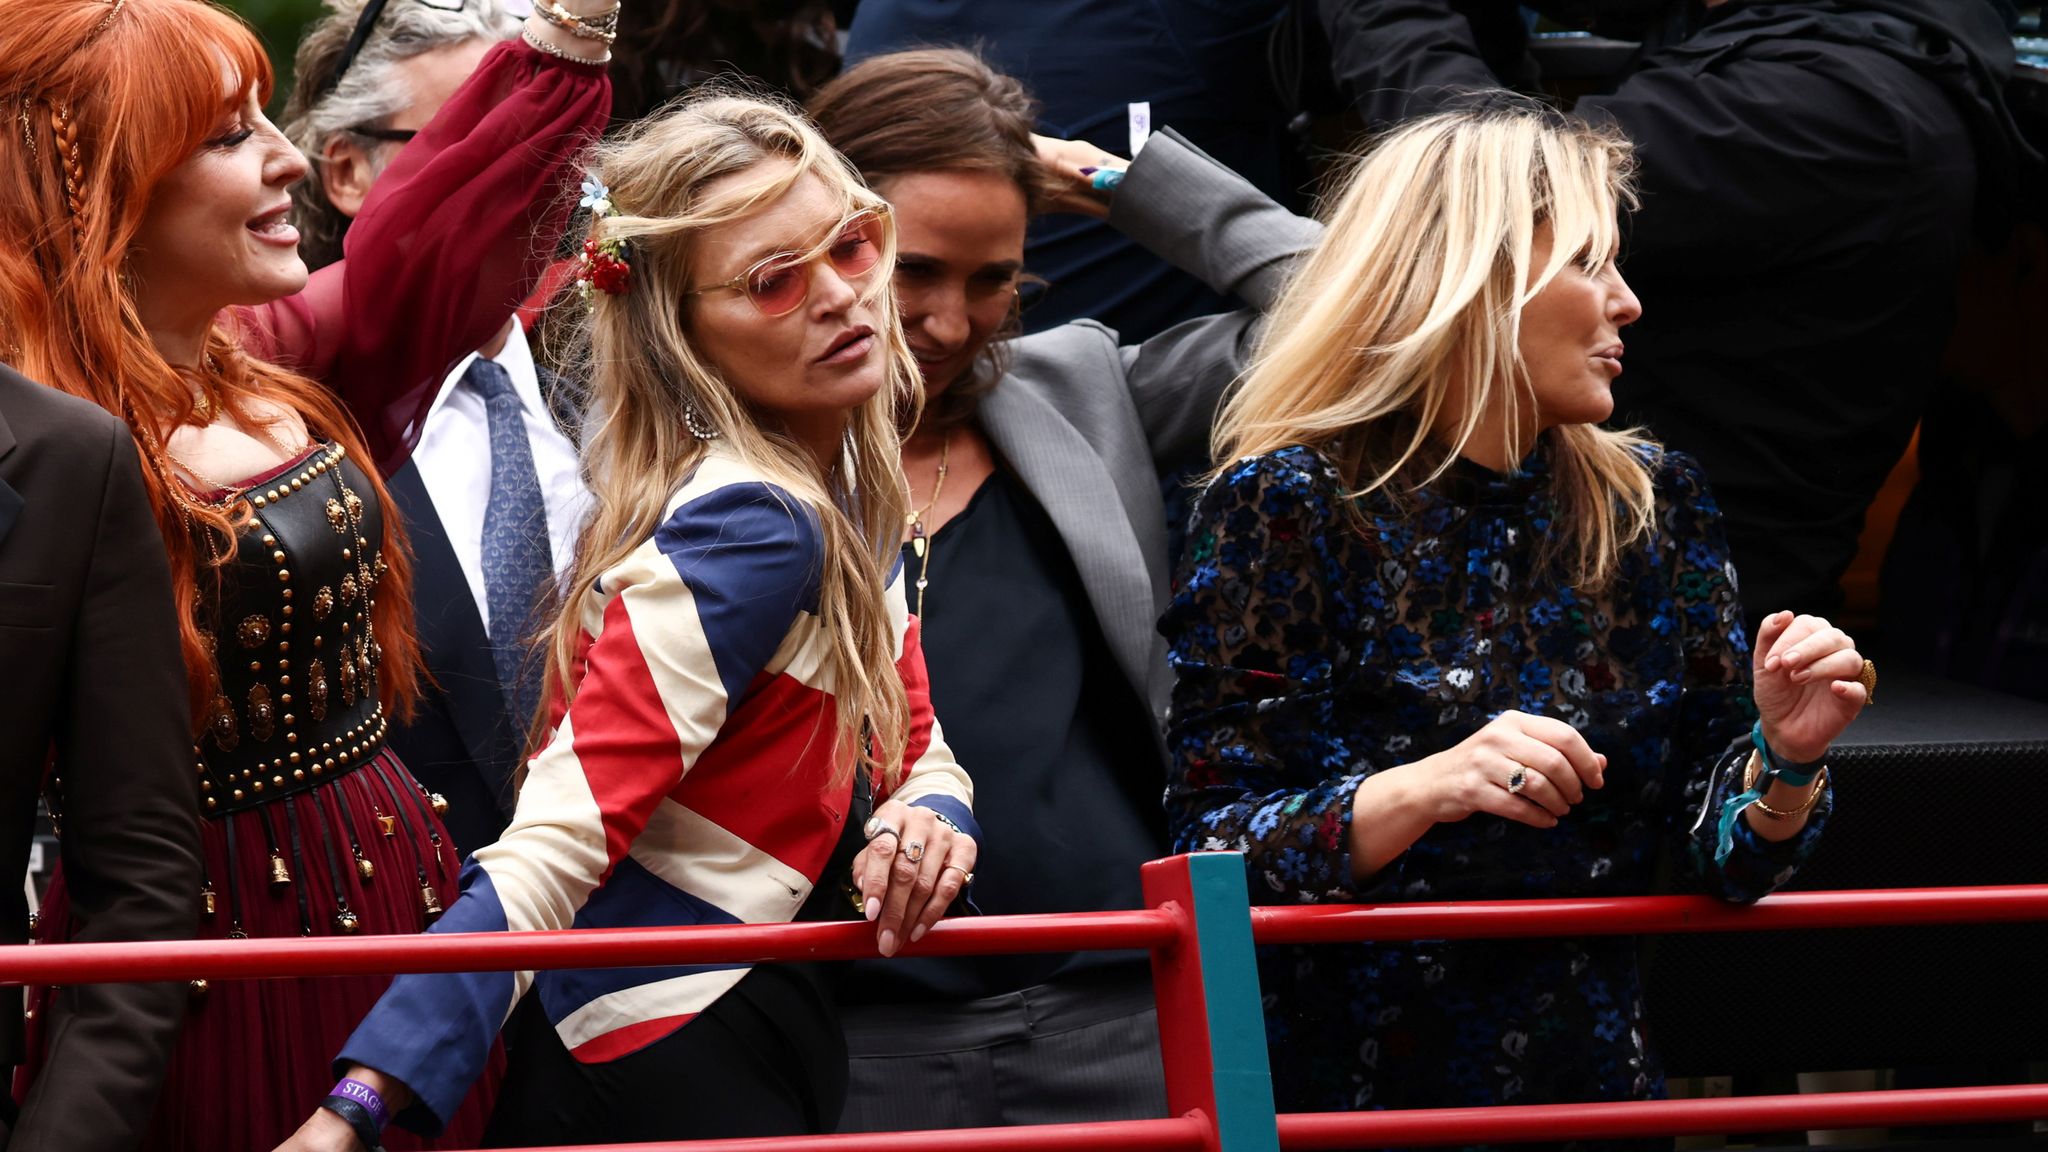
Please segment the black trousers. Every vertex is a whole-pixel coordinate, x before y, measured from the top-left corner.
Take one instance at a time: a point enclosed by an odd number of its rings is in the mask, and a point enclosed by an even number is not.
[[[846,1094],[846,1047],[836,1014],[816,972],[804,966],[756,966],[743,980],[680,1030],[632,1054],[604,1064],[584,1064],[570,1056],[533,994],[520,1004],[506,1030],[510,1066],[484,1141],[488,1148],[512,1148],[575,1144],[819,1134],[835,1130]]]

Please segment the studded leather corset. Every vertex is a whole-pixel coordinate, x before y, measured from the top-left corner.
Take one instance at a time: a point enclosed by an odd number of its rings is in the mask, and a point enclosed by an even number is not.
[[[318,785],[358,766],[376,751],[385,736],[385,720],[378,700],[377,675],[381,657],[369,611],[386,564],[381,554],[383,512],[364,473],[340,446],[321,446],[281,475],[245,492],[255,518],[239,535],[236,559],[222,569],[222,588],[209,629],[222,680],[198,745],[202,810],[209,817],[244,810]]]

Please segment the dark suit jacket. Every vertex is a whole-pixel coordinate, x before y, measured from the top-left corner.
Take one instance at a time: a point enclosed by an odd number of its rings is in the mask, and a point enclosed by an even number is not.
[[[450,802],[442,819],[462,856],[496,840],[507,826],[513,807],[513,781],[529,717],[512,717],[496,672],[483,619],[436,508],[414,465],[408,461],[386,484],[407,528],[414,555],[415,621],[428,672],[413,721],[392,729],[389,743],[418,780]],[[540,389],[558,428],[574,442],[580,418],[578,390],[544,367],[536,367]],[[488,444],[477,445],[479,466],[489,468]]]
[[[0,366],[0,664],[7,688],[0,696],[0,865],[21,869],[29,851],[40,785],[52,752],[64,789],[60,849],[80,942],[187,938],[196,930],[200,868],[192,726],[163,539],[144,493],[136,450],[124,423],[92,404],[54,391]],[[11,1152],[114,1152],[135,1147],[152,1114],[166,1057],[183,1015],[188,991],[177,984],[66,986],[49,1009],[47,1057],[7,1146]],[[0,883],[0,944],[26,943],[27,915],[23,889]],[[15,1065],[24,1057],[20,1001],[11,996],[0,1016],[0,1063]]]
[[[416,626],[431,681],[425,683],[413,721],[392,729],[388,742],[418,780],[450,801],[443,820],[460,854],[466,855],[497,839],[508,823],[512,805],[511,782],[524,732],[510,718],[504,693],[498,681],[485,627],[468,583],[416,467],[409,462],[390,477],[386,485],[403,518],[414,553],[413,583]],[[488,467],[488,448],[481,448],[484,467]]]

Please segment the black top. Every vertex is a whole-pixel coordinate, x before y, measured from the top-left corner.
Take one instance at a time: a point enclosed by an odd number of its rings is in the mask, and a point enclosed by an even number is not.
[[[1139,865],[1163,854],[1162,777],[1147,710],[1112,659],[1067,548],[1044,510],[1016,477],[1000,466],[962,512],[932,536],[928,571],[911,548],[904,548],[905,578],[913,612],[918,611],[917,579],[928,574],[921,620],[935,713],[959,762],[975,779],[975,812],[984,832],[972,898],[980,912],[992,915],[1141,908]],[[915,999],[967,999],[1015,991],[1075,970],[1135,962],[1130,954],[1093,952],[858,963],[841,989],[841,1000],[866,1004]]]
[[[220,664],[220,681],[199,747],[202,812],[211,818],[312,788],[364,762],[381,744],[386,725],[376,691],[381,652],[371,624],[371,608],[386,565],[382,557],[382,511],[366,476],[339,446],[323,445],[246,490],[253,517],[238,537],[235,561],[222,570],[222,591],[206,624]]]

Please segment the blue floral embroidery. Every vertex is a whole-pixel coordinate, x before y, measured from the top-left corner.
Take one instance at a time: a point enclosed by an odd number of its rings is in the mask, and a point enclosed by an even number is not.
[[[1675,452],[1652,457],[1657,527],[1625,556],[1608,592],[1575,594],[1538,563],[1552,517],[1544,451],[1505,477],[1462,462],[1401,507],[1380,493],[1351,504],[1330,461],[1310,450],[1291,449],[1238,462],[1205,491],[1190,524],[1190,550],[1162,625],[1177,676],[1169,734],[1175,760],[1165,800],[1178,851],[1214,846],[1245,851],[1253,898],[1276,903],[1604,895],[1648,892],[1665,845],[1690,844],[1698,884],[1728,900],[1752,900],[1783,881],[1812,850],[1833,808],[1825,797],[1802,837],[1766,844],[1742,827],[1725,867],[1703,866],[1691,828],[1738,780],[1752,718],[1748,647],[1717,509],[1693,463]],[[1261,950],[1276,1098],[1285,1111],[1640,1098],[1663,1093],[1660,1065],[1635,1049],[1642,1005],[1633,940],[1453,941]],[[1436,827],[1377,876],[1355,880],[1348,849],[1357,785],[1372,773],[1452,747],[1509,707],[1567,719],[1610,761],[1606,783],[1556,829],[1540,830],[1484,814]]]

